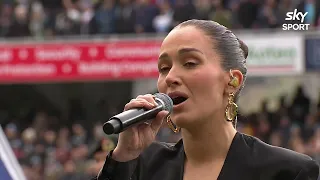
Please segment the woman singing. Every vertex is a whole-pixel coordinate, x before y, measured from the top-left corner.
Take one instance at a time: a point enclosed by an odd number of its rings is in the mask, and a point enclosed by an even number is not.
[[[269,145],[254,137],[237,132],[236,128],[237,112],[236,101],[246,79],[246,60],[248,53],[248,47],[225,27],[213,21],[195,20],[190,20],[180,24],[171,31],[164,40],[161,46],[158,63],[159,75],[157,85],[159,92],[167,94],[173,99],[174,105],[173,110],[170,114],[164,111],[160,112],[151,124],[141,124],[120,133],[119,141],[115,149],[110,152],[102,169],[96,179],[101,180],[242,180],[317,180],[319,169],[318,165],[310,157],[282,148]],[[175,144],[171,144],[155,142],[155,137],[164,119],[175,133],[181,131],[182,140]],[[125,110],[142,107],[150,109],[155,107],[154,97],[150,95],[142,95],[132,100],[125,106]]]

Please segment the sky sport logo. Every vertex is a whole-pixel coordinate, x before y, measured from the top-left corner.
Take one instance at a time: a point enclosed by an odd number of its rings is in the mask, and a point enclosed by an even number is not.
[[[285,20],[288,21],[295,22],[300,21],[301,23],[301,24],[296,23],[292,23],[284,24],[282,26],[283,28],[281,29],[286,30],[293,30],[298,31],[305,30],[309,30],[309,28],[310,24],[304,24],[305,18],[307,16],[308,12],[305,13],[299,12],[298,11],[296,8],[293,12],[288,12],[287,11]]]

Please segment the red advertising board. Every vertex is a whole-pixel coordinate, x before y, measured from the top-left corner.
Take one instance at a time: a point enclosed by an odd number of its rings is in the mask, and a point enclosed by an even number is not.
[[[99,80],[126,80],[146,78],[157,78],[158,74],[157,65],[157,61],[159,50],[163,37],[156,37],[148,39],[110,39],[97,41],[93,40],[81,41],[48,41],[40,42],[0,43],[0,83],[28,82],[58,82],[71,80],[74,81]],[[254,36],[246,34],[239,36],[249,46],[249,55],[247,59],[248,76],[267,76],[290,75],[300,74],[304,72],[304,61],[305,55],[303,49],[304,36],[300,35],[285,33],[265,33],[258,36]]]
[[[105,41],[95,42],[88,41],[76,42],[53,42],[31,43],[18,43],[0,44],[0,82],[4,83],[21,82],[40,82],[74,80],[111,80],[130,79],[158,77],[157,60],[161,40],[154,40],[136,41]]]

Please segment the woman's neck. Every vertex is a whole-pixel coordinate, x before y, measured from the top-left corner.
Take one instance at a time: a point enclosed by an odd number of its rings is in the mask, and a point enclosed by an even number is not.
[[[221,160],[226,158],[228,152],[236,132],[231,123],[227,122],[222,122],[224,123],[214,121],[210,121],[210,123],[198,126],[194,129],[190,130],[186,129],[182,129],[182,133],[184,148],[187,159],[187,161],[195,165],[200,165],[210,163],[217,159]]]

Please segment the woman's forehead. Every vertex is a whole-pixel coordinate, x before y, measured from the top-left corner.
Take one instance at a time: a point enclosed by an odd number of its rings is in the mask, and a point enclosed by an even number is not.
[[[168,35],[164,40],[161,46],[161,50],[165,50],[167,48],[175,47],[177,48],[182,46],[186,46],[191,48],[195,48],[199,49],[207,47],[211,45],[210,39],[200,30],[192,26],[187,26],[185,27],[177,28],[171,31]]]

